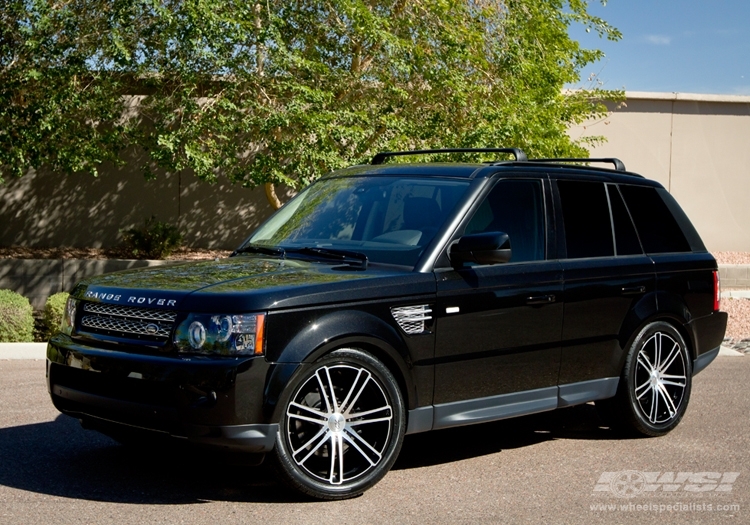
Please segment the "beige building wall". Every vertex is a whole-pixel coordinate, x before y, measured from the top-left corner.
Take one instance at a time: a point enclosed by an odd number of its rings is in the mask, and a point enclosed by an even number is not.
[[[188,174],[161,175],[151,181],[146,181],[141,173],[131,170],[109,169],[96,178],[86,174],[66,176],[42,172],[31,172],[20,178],[8,180],[0,186],[0,246],[18,245],[36,247],[114,247],[122,241],[120,230],[142,226],[149,217],[178,226],[187,246],[220,249],[235,249],[272,211],[262,190],[252,190],[233,185],[221,178],[216,184],[205,183]]]
[[[607,142],[591,149],[591,157],[619,157],[628,169],[659,181],[673,194],[689,216],[711,251],[750,251],[750,96],[729,96],[628,92],[625,106],[613,110],[606,119],[570,128],[572,138],[600,135],[607,137]]]

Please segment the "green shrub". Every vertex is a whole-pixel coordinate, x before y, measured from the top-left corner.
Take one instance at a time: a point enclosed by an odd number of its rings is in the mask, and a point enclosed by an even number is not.
[[[58,333],[60,329],[65,309],[66,304],[69,294],[66,292],[61,292],[49,296],[42,312],[42,321],[44,328],[42,337],[45,341]]]
[[[0,290],[0,342],[32,342],[34,325],[33,310],[28,299],[10,290]]]
[[[125,250],[134,257],[140,259],[162,259],[168,256],[177,248],[182,244],[182,237],[177,227],[163,222],[157,221],[154,216],[146,220],[143,228],[132,228],[121,232],[124,238]]]

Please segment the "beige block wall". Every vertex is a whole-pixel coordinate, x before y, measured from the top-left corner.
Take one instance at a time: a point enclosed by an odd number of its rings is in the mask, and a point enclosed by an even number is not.
[[[33,172],[0,185],[0,246],[17,245],[39,247],[69,246],[74,247],[112,247],[121,242],[120,230],[142,225],[153,214],[158,220],[178,225],[188,246],[218,249],[234,249],[272,212],[262,189],[252,190],[233,185],[221,178],[216,184],[205,183],[188,174],[161,175],[148,182],[139,172],[108,168],[97,178],[84,174],[65,176],[42,172]]]
[[[750,251],[750,97],[652,93],[627,93],[626,106],[612,111],[608,118],[572,128],[569,132],[573,138],[596,135],[606,135],[608,142],[591,149],[592,157],[613,156],[620,158],[628,169],[661,182],[676,198],[693,222],[710,251]]]

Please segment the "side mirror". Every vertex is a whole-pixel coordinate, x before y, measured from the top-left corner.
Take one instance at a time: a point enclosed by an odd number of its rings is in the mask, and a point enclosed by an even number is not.
[[[501,232],[490,232],[486,233],[481,233],[465,235],[456,243],[452,245],[449,251],[449,257],[453,266],[460,266],[464,263],[471,262],[484,265],[489,264],[507,263],[511,258],[511,246],[508,234]]]

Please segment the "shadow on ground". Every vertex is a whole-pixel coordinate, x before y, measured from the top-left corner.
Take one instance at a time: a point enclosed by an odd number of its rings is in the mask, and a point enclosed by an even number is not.
[[[87,500],[139,504],[183,504],[223,501],[280,503],[301,501],[295,494],[276,482],[267,466],[252,467],[238,464],[237,458],[221,456],[182,446],[149,450],[122,446],[107,437],[92,431],[83,430],[75,419],[61,415],[54,421],[0,429],[0,485],[55,496]],[[610,439],[614,437],[609,430],[601,428],[592,405],[583,406],[493,423],[407,436],[395,469],[407,469],[452,462],[499,452],[505,449],[524,447],[552,439]]]

